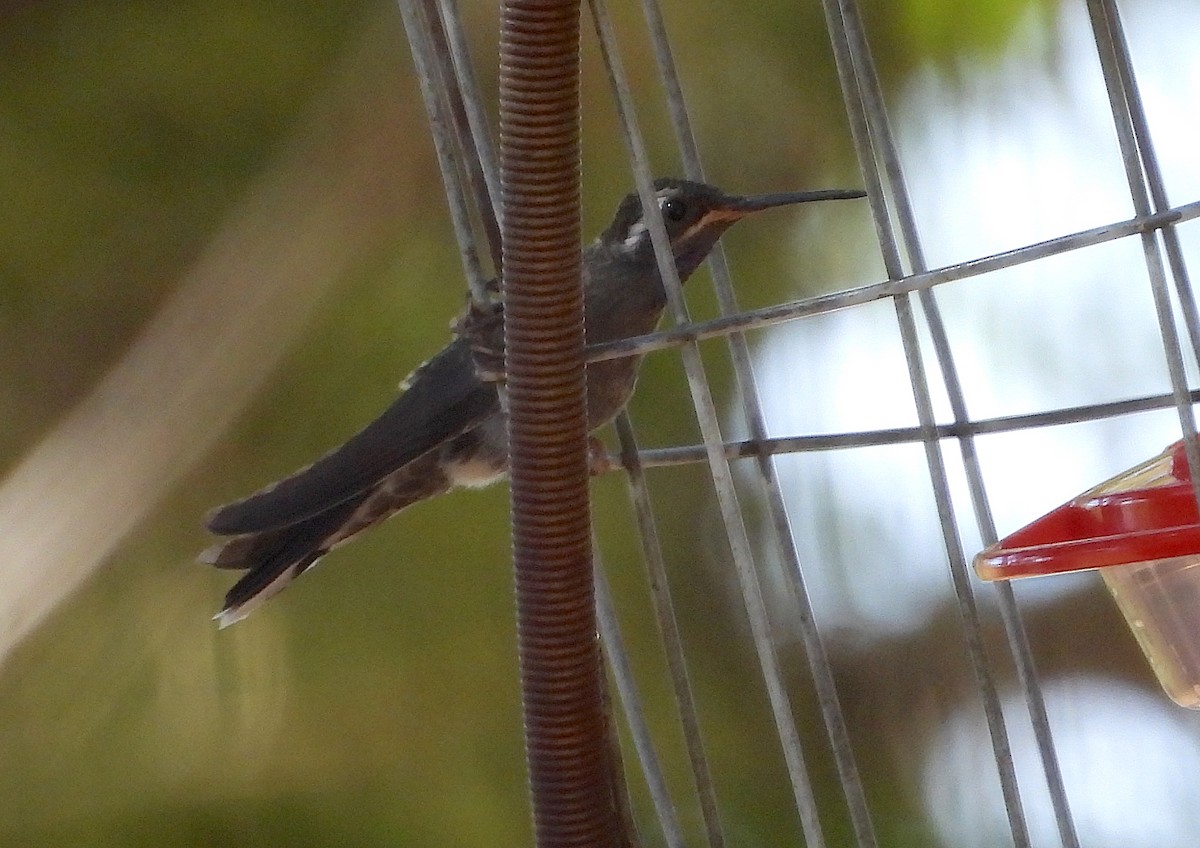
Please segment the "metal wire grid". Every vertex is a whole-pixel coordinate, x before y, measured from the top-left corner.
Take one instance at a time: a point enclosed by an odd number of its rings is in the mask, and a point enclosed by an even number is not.
[[[925,263],[903,172],[855,0],[822,0],[852,134],[888,279],[877,284],[746,312],[739,311],[720,245],[709,259],[722,317],[695,324],[689,318],[653,194],[651,167],[639,132],[613,28],[602,0],[589,2],[676,325],[667,331],[592,348],[589,360],[680,347],[704,444],[639,452],[628,415],[618,418],[617,430],[655,606],[708,844],[720,848],[726,841],[703,744],[643,469],[648,466],[708,461],[807,845],[820,847],[825,841],[730,469],[730,459],[753,458],[781,559],[800,608],[800,630],[858,847],[877,844],[829,664],[808,598],[772,457],[780,453],[919,441],[923,444],[964,634],[983,703],[1013,841],[1020,848],[1031,844],[995,683],[982,647],[979,618],[939,443],[952,437],[961,451],[974,516],[985,544],[997,539],[974,442],[974,435],[1101,418],[1174,405],[1193,468],[1200,466],[1191,404],[1200,397],[1187,389],[1182,348],[1167,282],[1169,272],[1193,350],[1200,362],[1200,321],[1175,226],[1200,215],[1200,201],[1172,207],[1166,195],[1115,0],[1086,0],[1136,217],[931,271]],[[1171,382],[1172,394],[984,420],[971,420],[932,287],[1133,235],[1141,239]],[[768,439],[744,331],[887,298],[894,303],[918,414],[918,427]],[[399,2],[419,73],[472,292],[482,293],[482,277],[470,233],[470,214],[460,174],[467,174],[494,259],[500,255],[494,227],[498,180],[492,144],[452,0]],[[994,586],[1063,846],[1078,846],[1043,698],[1019,609],[1007,583]],[[641,710],[604,578],[598,574],[597,598],[601,631],[643,771],[667,845],[682,846],[685,840]],[[725,443],[696,342],[715,336],[727,337],[737,383],[736,392],[751,427],[748,441]],[[704,174],[657,0],[642,3],[687,177],[702,180]],[[936,423],[914,313],[923,312],[952,412],[952,423]]]

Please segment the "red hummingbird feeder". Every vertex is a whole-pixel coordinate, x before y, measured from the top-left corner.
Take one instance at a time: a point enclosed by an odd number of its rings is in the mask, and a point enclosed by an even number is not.
[[[1183,442],[1179,440],[1157,456],[1107,480],[980,552],[973,561],[977,574],[986,581],[1098,569],[1166,693],[1181,706],[1200,710],[1200,519]]]

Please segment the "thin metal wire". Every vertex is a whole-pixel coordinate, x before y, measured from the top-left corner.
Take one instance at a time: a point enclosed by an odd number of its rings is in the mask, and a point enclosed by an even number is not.
[[[626,412],[621,414],[615,422],[628,484],[643,542],[643,557],[649,576],[652,595],[666,654],[709,848],[724,848],[725,841],[716,794],[704,747],[669,588],[662,551],[643,473],[637,462],[637,447],[631,420]],[[642,2],[670,113],[683,159],[691,177],[703,181],[697,148],[683,100],[682,93],[660,9],[656,2]],[[719,242],[710,256],[723,251]]]
[[[1012,835],[1017,848],[1026,848],[1030,842],[1001,704],[982,642],[981,625],[953,508],[945,466],[934,426],[933,409],[909,294],[896,295],[894,302],[924,445],[924,449],[957,602],[964,625],[963,634],[981,697]],[[879,172],[881,158],[886,169],[888,157],[895,158],[894,148],[883,133],[885,114],[855,5],[851,0],[825,0],[826,17],[860,164],[865,176],[884,264],[890,278],[903,277],[902,263],[883,189],[884,175]],[[903,180],[894,170],[887,174],[893,197],[904,194]]]
[[[1115,4],[1108,3],[1105,8],[1109,22],[1107,29],[1111,43],[1115,68],[1120,75],[1124,97],[1150,197],[1156,210],[1168,209],[1170,205],[1139,87],[1136,82],[1130,50]],[[1172,275],[1175,280],[1179,303],[1197,362],[1200,363],[1200,316],[1175,225],[1167,224],[1160,229]]]
[[[1080,231],[1029,245],[923,272],[853,288],[741,312],[735,315],[675,326],[659,332],[589,346],[587,356],[589,362],[680,347],[696,341],[723,336],[735,332],[766,328],[781,323],[825,314],[891,297],[977,276],[1156,229],[1172,223],[1179,223],[1200,218],[1200,201],[1195,201],[1165,211]]]
[[[857,843],[860,848],[873,848],[878,844],[830,664],[811,602],[773,459],[768,453],[760,453],[756,469],[773,527],[775,545],[789,582],[797,612],[796,621],[802,636],[818,702]],[[643,8],[687,178],[706,181],[695,137],[657,0],[643,0]],[[731,333],[727,338],[737,389],[753,440],[759,441],[769,436],[755,377],[751,353],[744,333]],[[718,242],[708,259],[720,311],[726,317],[740,312],[723,246]]]
[[[492,251],[495,270],[499,277],[501,261],[499,238],[499,223],[501,212],[500,185],[500,169],[494,137],[486,114],[463,27],[454,0],[436,0],[453,74],[447,74],[456,80],[459,97],[472,143],[470,147],[461,139],[463,149],[472,149],[475,157],[472,172],[477,168],[486,189],[486,203],[479,198],[478,207]],[[443,45],[439,42],[437,46],[440,52]]]
[[[1087,5],[1100,60],[1134,209],[1140,215],[1149,213],[1151,206],[1146,180],[1157,181],[1161,195],[1165,194],[1143,113],[1142,138],[1145,144],[1140,144],[1131,105],[1133,101],[1134,75],[1127,49],[1123,49],[1124,36],[1116,6],[1108,0],[1088,0]],[[1168,290],[1165,271],[1155,232],[1148,231],[1140,235],[1174,399],[1184,438],[1185,451],[1190,468],[1200,468],[1200,447],[1196,440],[1196,420],[1188,395],[1188,390],[1181,345]],[[1193,493],[1200,504],[1200,475],[1192,475]]]
[[[593,538],[593,560],[596,589],[597,620],[607,660],[621,700],[627,724],[666,843],[671,848],[683,848],[685,844],[677,813],[669,793],[661,765],[652,738],[621,634],[616,611],[598,547]]]
[[[449,205],[451,220],[472,299],[481,306],[489,302],[485,276],[482,271],[472,232],[469,209],[461,177],[463,166],[451,127],[452,123],[444,98],[446,83],[441,74],[434,54],[428,21],[421,5],[404,0],[398,3],[411,51]]]
[[[646,481],[638,458],[639,454],[632,424],[627,413],[623,411],[614,422],[621,449],[621,464],[627,473],[627,482],[634,511],[652,600],[666,659],[682,730],[710,848],[724,848],[724,839],[715,790],[703,742],[693,690],[689,678],[682,640],[669,587],[662,547]],[[705,450],[701,445],[697,461],[706,461]]]
[[[935,424],[934,431],[938,439],[956,439],[968,436],[1009,432],[1113,418],[1117,416],[1170,408],[1175,405],[1174,397],[1168,393],[1129,399],[1062,408],[1048,411],[940,424]],[[726,457],[731,460],[755,458],[765,453],[773,455],[836,450],[920,442],[925,436],[919,426],[817,435],[776,437],[727,442],[723,445]],[[639,450],[636,459],[642,468],[660,468],[706,462],[706,448],[701,444]],[[630,461],[623,454],[619,457],[609,456],[606,463],[613,468],[628,468]],[[1190,392],[1192,403],[1200,403],[1200,389]]]
[[[750,544],[733,483],[731,470],[723,452],[719,422],[697,345],[683,347],[682,358],[704,442],[708,449],[710,466],[756,648],[808,848],[825,845],[810,780],[771,634],[764,600],[753,561]],[[589,4],[616,99],[625,140],[628,147],[645,219],[650,233],[671,312],[677,324],[690,320],[662,217],[655,196],[647,154],[636,123],[629,86],[617,53],[613,27],[601,0],[590,0]]]
[[[473,196],[475,208],[481,212],[481,222],[491,254],[493,267],[498,269],[502,260],[502,252],[498,214],[492,204],[495,200],[482,166],[481,157],[472,128],[460,72],[455,62],[442,16],[436,0],[420,0],[424,8],[423,20],[427,24],[431,54],[438,66],[442,92],[454,132],[460,163],[464,169],[464,176]]]
[[[643,848],[645,841],[633,809],[633,802],[626,773],[620,735],[617,728],[612,705],[611,688],[609,678],[601,667],[598,672],[603,714],[605,718],[605,741],[609,760],[611,764],[610,777],[613,798],[617,808],[616,814],[621,824],[622,836],[618,848]],[[603,666],[608,668],[607,647],[601,639],[600,652]]]
[[[1053,739],[1044,698],[1024,623],[1011,586],[1006,580],[991,585],[997,597],[1008,644],[1018,675],[1061,839],[1065,848],[1078,848],[1079,844]],[[844,7],[848,33],[861,61],[859,79],[863,83],[864,99],[879,144],[878,148],[892,193],[895,214],[904,246],[913,270],[918,273],[928,270],[916,225],[915,216],[877,75],[856,5],[848,2]],[[955,422],[962,423],[970,420],[961,383],[941,314],[932,289],[921,289],[918,294]],[[972,433],[966,433],[958,439],[972,505],[984,544],[991,544],[998,539]]]

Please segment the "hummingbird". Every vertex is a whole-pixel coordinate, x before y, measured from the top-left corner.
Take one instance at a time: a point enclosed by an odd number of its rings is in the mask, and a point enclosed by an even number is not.
[[[401,393],[381,415],[339,447],[303,469],[243,499],[213,510],[206,520],[208,531],[228,538],[201,553],[200,561],[217,567],[246,571],[229,591],[215,619],[222,628],[239,621],[294,580],[333,548],[411,505],[458,487],[483,487],[506,475],[508,464],[507,422],[497,386],[502,379],[502,301],[499,297],[490,316],[469,309],[453,326],[459,331],[443,349],[411,373],[401,385]],[[620,203],[613,221],[582,254],[586,343],[591,345],[649,333],[656,328],[668,302],[638,194],[630,193]],[[791,204],[864,197],[862,190],[831,190],[738,196],[699,182],[664,177],[653,184],[681,283],[703,262],[722,234],[735,222],[758,211]],[[613,419],[632,396],[642,356],[630,356],[587,364],[587,426],[590,433]]]

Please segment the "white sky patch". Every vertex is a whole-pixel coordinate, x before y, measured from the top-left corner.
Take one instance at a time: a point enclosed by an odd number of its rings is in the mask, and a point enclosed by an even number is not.
[[[1200,783],[1187,777],[1200,759],[1200,739],[1190,715],[1164,698],[1109,681],[1085,677],[1051,681],[1045,688],[1057,748],[1081,844],[1091,846],[1152,846],[1156,848],[1193,848],[1196,843],[1197,812],[1200,808]],[[988,848],[1012,843],[981,711],[973,704],[955,711],[939,729],[922,765],[922,796],[944,843],[959,848]],[[1045,794],[1034,742],[1024,723],[1013,722],[1012,744],[1032,845],[1059,845],[1057,827]],[[1004,702],[1005,713],[1019,717],[1025,710],[1022,698],[1010,697]]]

